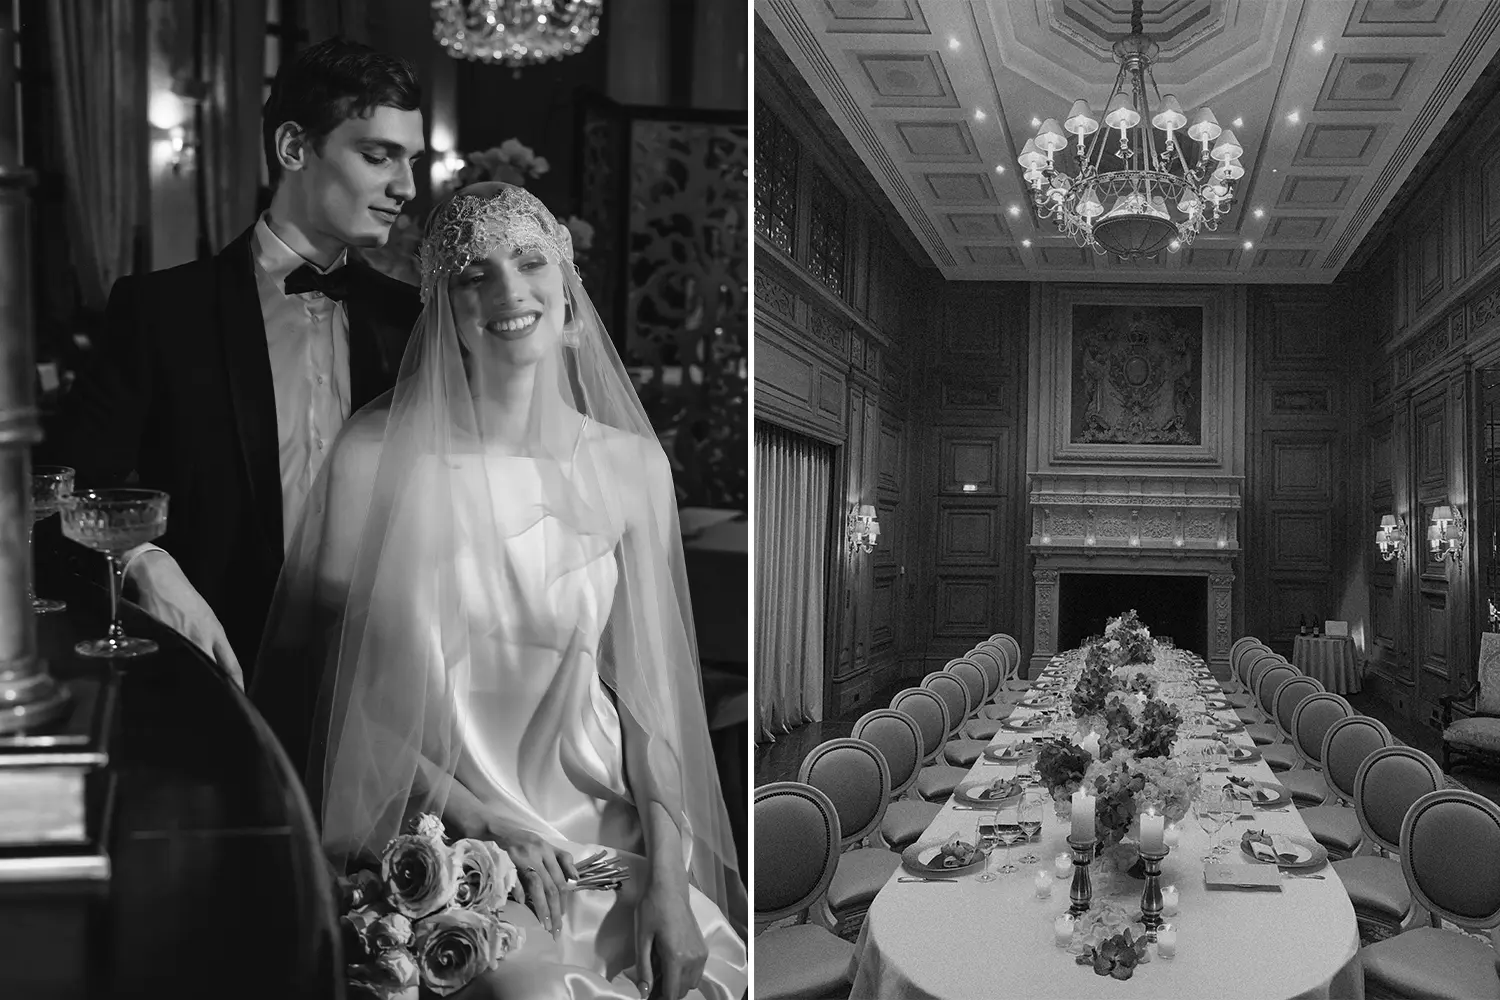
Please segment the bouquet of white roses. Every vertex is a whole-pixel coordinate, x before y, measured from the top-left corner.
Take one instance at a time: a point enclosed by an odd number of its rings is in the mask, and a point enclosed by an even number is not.
[[[426,813],[417,820],[415,833],[394,837],[383,853],[379,872],[366,870],[338,880],[344,913],[342,919],[350,998],[417,1000],[419,984],[441,997],[451,995],[524,944],[524,931],[499,917],[518,880],[514,866],[505,852],[491,842],[464,838],[449,844],[440,818]]]

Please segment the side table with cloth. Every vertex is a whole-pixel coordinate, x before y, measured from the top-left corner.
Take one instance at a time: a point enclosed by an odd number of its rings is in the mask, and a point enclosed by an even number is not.
[[[1180,913],[1167,919],[1178,928],[1178,954],[1172,959],[1152,958],[1127,981],[1101,980],[1089,966],[1076,965],[1074,955],[1054,945],[1054,920],[1068,909],[1070,879],[1054,880],[1050,899],[1037,900],[1033,880],[1038,870],[1051,871],[1054,856],[1067,851],[1068,820],[1059,820],[1048,802],[1038,843],[1012,847],[1012,862],[1028,852],[1043,860],[983,884],[967,873],[953,883],[898,882],[899,870],[871,904],[856,950],[858,969],[851,997],[867,998],[1074,997],[1108,994],[1112,998],[1213,997],[1219,1000],[1234,998],[1364,998],[1357,925],[1347,893],[1331,865],[1318,870],[1324,879],[1282,879],[1282,892],[1209,891],[1204,887],[1202,858],[1211,842],[1191,814],[1179,825],[1182,839],[1163,864],[1162,885],[1175,884],[1180,892]],[[979,819],[991,820],[994,813],[959,809],[956,797],[948,801],[919,842],[942,842],[956,833],[973,842]],[[1295,808],[1257,811],[1253,824],[1239,819],[1216,834],[1215,841],[1251,828],[1312,839]],[[1113,901],[1138,910],[1143,882],[1116,874]],[[980,757],[964,784],[1011,775],[1012,765],[996,765]],[[1234,767],[1231,773],[1267,782],[1276,780],[1264,761]],[[1022,737],[1002,730],[991,743],[1003,746]],[[1243,732],[1230,737],[1246,747],[1252,744]],[[1223,861],[1244,862],[1237,849]],[[1180,737],[1176,749],[1197,742]],[[1219,712],[1220,720],[1234,721],[1231,712]]]
[[[1299,636],[1295,638],[1292,663],[1306,674],[1322,682],[1328,691],[1339,694],[1361,693],[1362,685],[1359,666],[1353,639],[1348,636]]]

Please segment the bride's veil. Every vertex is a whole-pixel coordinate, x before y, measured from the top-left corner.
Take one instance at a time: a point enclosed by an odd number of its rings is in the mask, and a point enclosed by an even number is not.
[[[618,753],[609,754],[608,720],[616,711],[648,758],[651,789],[628,789],[657,798],[678,818],[694,884],[740,921],[744,891],[709,741],[670,467],[574,266],[569,234],[529,192],[489,182],[466,188],[433,211],[423,242],[423,311],[407,347],[393,391],[348,421],[319,476],[287,553],[254,677],[252,696],[298,762],[322,822],[324,846],[337,866],[376,856],[415,812],[441,812],[466,764],[465,736],[477,706],[503,704],[519,666],[537,656],[592,653],[581,629],[560,629],[546,604],[572,574],[593,573],[611,552],[618,579],[596,659],[603,687],[581,695],[589,719],[561,727],[570,745],[542,749],[602,787],[623,787]],[[511,386],[490,378],[456,324],[448,284],[461,267],[504,243],[543,253],[563,271],[569,313],[558,346],[540,359],[519,437]],[[580,703],[548,693],[537,712],[556,712]],[[525,732],[499,735],[525,744]]]

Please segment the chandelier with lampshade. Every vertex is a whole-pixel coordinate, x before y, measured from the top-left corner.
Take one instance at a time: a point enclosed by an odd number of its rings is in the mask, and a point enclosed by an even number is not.
[[[1085,99],[1076,100],[1061,126],[1054,117],[1044,121],[1035,137],[1028,139],[1018,159],[1040,215],[1055,220],[1057,228],[1080,245],[1127,259],[1150,258],[1192,243],[1201,230],[1215,231],[1234,198],[1234,184],[1245,172],[1240,160],[1243,151],[1233,132],[1221,128],[1209,107],[1198,108],[1189,119],[1174,94],[1161,95],[1151,70],[1159,46],[1142,32],[1142,0],[1134,0],[1130,33],[1112,47],[1120,67],[1101,122]]]
[[[452,57],[508,66],[516,69],[579,53],[598,33],[603,0],[431,0],[434,37]]]

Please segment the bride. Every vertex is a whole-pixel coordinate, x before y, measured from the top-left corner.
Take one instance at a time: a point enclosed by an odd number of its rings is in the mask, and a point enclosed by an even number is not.
[[[291,543],[264,642],[253,696],[295,760],[307,761],[308,791],[321,815],[324,847],[339,870],[369,862],[419,812],[439,813],[451,835],[491,839],[508,852],[535,917],[526,945],[471,988],[507,995],[638,996],[740,998],[746,985],[743,890],[708,739],[670,468],[573,265],[570,235],[532,194],[510,185],[486,182],[463,189],[431,214],[420,255],[424,307],[392,390],[345,425]],[[618,891],[568,891],[574,862],[605,849],[631,873]]]

